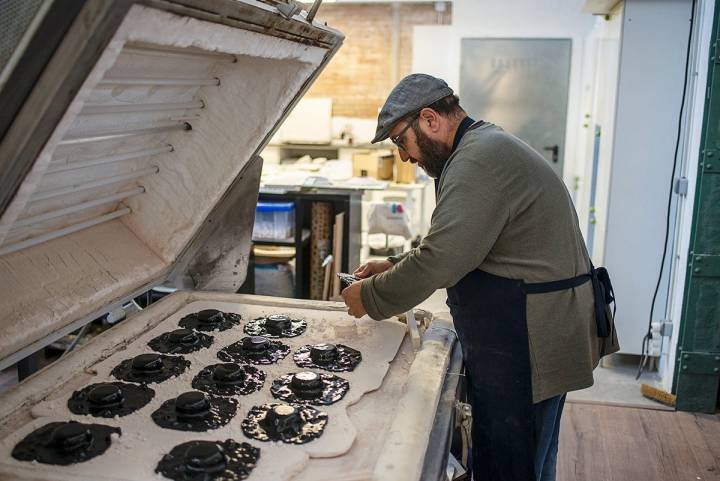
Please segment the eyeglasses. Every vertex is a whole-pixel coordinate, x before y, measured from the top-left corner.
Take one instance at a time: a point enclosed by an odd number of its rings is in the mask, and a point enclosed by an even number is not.
[[[390,137],[391,142],[403,150],[407,150],[402,139],[402,138],[406,131],[410,128],[413,123],[419,116],[413,116],[413,118],[407,122],[406,126],[399,132],[396,136]]]

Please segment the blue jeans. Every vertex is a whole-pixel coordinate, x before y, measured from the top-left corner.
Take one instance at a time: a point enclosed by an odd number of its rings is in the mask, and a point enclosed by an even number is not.
[[[564,394],[542,401],[533,405],[535,417],[535,433],[537,445],[536,447],[535,462],[536,481],[555,481],[556,477],[556,470],[560,423],[562,412],[564,406],[566,395]]]

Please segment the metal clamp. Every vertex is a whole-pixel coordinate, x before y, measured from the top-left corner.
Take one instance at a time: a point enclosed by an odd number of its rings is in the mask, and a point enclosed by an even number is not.
[[[468,447],[468,449],[463,451],[461,462],[463,466],[468,466],[468,456],[472,443],[471,433],[472,427],[472,410],[470,404],[459,401],[457,401],[455,405],[456,418],[456,422],[460,429],[462,440],[462,445]]]
[[[297,13],[302,9],[294,0],[290,0],[285,3],[280,3],[276,5],[277,10],[282,14],[285,18],[290,19]]]

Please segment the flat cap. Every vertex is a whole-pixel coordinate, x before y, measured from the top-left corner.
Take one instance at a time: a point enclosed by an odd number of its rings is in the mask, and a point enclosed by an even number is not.
[[[375,136],[371,143],[376,143],[388,138],[390,131],[397,122],[407,115],[416,112],[445,97],[453,94],[453,90],[449,87],[445,81],[427,74],[411,74],[402,79],[389,95],[378,116],[378,122]]]

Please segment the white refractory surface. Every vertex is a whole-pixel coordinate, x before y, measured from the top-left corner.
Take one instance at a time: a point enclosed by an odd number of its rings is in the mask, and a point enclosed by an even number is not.
[[[0,249],[8,248],[8,253],[0,255],[0,328],[0,360],[28,345],[131,294],[164,275],[241,172],[298,92],[321,64],[328,50],[255,32],[181,16],[134,4],[95,64],[46,143],[0,221]],[[29,247],[19,248],[26,242],[125,209],[130,212],[117,219]],[[144,134],[118,138],[108,134],[132,131]],[[139,192],[120,201],[115,198],[124,192]],[[122,79],[144,79],[140,84],[125,84]],[[246,260],[239,262],[238,275],[243,276]],[[108,197],[116,200],[99,204],[92,203]],[[91,207],[74,210],[90,202]]]
[[[68,479],[97,480],[144,480],[162,478],[153,472],[158,461],[177,444],[192,440],[224,440],[230,438],[251,443],[261,449],[260,460],[249,480],[288,480],[303,470],[309,458],[322,458],[342,455],[350,449],[356,437],[357,429],[348,417],[347,408],[362,399],[363,395],[380,387],[404,337],[405,325],[392,321],[354,320],[341,311],[291,308],[276,306],[200,301],[186,305],[140,336],[124,349],[85,369],[93,375],[82,386],[60,385],[50,398],[32,408],[33,420],[0,441],[0,479],[64,480]],[[302,345],[326,342],[346,344],[361,351],[364,359],[354,371],[338,374],[350,381],[350,390],[344,399],[333,405],[318,407],[329,414],[329,423],[320,439],[299,446],[253,440],[245,437],[239,425],[251,406],[275,401],[269,390],[272,380],[283,374],[300,371],[293,362],[291,354],[277,364],[258,367],[268,374],[262,390],[247,396],[235,396],[239,401],[238,413],[229,424],[219,429],[202,433],[183,432],[160,428],[152,422],[150,414],[166,400],[192,389],[190,385],[192,379],[203,367],[220,362],[215,355],[220,349],[242,338],[244,324],[252,318],[276,313],[285,313],[308,320],[308,329],[302,336],[280,340],[290,346],[293,352]],[[182,316],[205,309],[214,309],[242,314],[241,324],[227,331],[209,333],[215,338],[212,347],[184,356],[192,365],[181,375],[162,383],[148,385],[157,392],[155,398],[141,410],[122,418],[104,419],[75,415],[67,409],[66,402],[73,390],[89,384],[112,379],[108,373],[121,361],[152,350],[145,344],[157,335],[175,329]],[[124,433],[103,455],[84,463],[62,467],[15,461],[10,454],[15,444],[31,431],[47,422],[77,420],[83,422],[97,422],[120,427]]]

